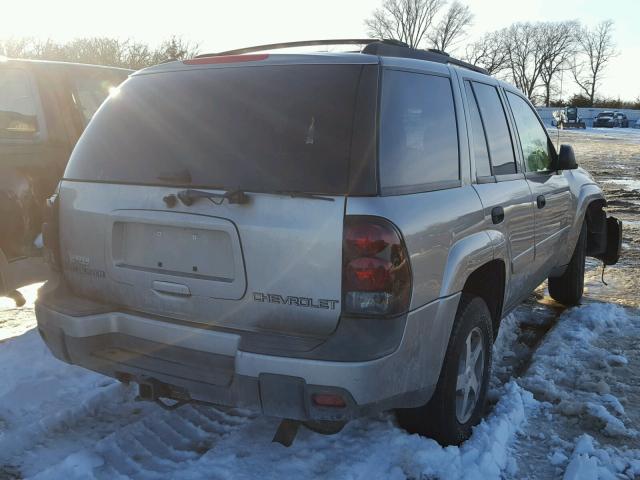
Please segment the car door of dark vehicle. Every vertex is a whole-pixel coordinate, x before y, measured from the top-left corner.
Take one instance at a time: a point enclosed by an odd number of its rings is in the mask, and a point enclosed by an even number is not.
[[[39,183],[34,181],[39,167],[35,159],[43,155],[47,136],[44,114],[34,79],[29,71],[21,68],[12,67],[0,69],[0,221],[2,225],[0,232],[0,249],[8,260],[28,255],[31,246],[39,230],[39,218],[32,219],[29,213],[38,208],[37,203]]]
[[[468,80],[463,83],[471,125],[470,131],[472,158],[474,158],[476,183],[474,186],[482,202],[487,223],[494,229],[502,233],[507,241],[510,260],[510,278],[509,287],[506,293],[506,304],[507,308],[520,300],[521,294],[530,284],[528,265],[534,260],[534,225],[532,195],[523,173],[519,171],[506,114],[497,88],[493,85]]]
[[[518,94],[507,91],[506,96],[515,122],[519,143],[524,161],[525,175],[533,194],[535,205],[535,269],[542,269],[542,276],[546,277],[558,251],[558,247],[565,239],[570,225],[572,197],[567,180],[563,173],[552,170],[556,152],[547,134],[538,117],[528,102]]]

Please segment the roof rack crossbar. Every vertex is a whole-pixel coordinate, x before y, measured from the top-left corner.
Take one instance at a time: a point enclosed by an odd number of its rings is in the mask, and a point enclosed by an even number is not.
[[[368,38],[370,39],[340,39],[318,40],[312,40],[289,42],[274,43],[231,50],[215,53],[199,54],[193,58],[199,58],[216,56],[235,55],[271,50],[300,47],[313,46],[346,45],[366,45],[374,42],[378,42],[381,40]]]

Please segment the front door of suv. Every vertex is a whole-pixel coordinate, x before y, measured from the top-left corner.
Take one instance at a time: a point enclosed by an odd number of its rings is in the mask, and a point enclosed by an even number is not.
[[[534,259],[534,215],[531,191],[523,173],[519,170],[508,121],[501,97],[496,86],[478,81],[466,80],[464,86],[470,124],[470,140],[472,163],[475,167],[476,189],[484,208],[486,228],[488,232],[495,232],[497,236],[506,239],[509,261],[509,279],[505,302],[506,309],[518,302],[530,289],[529,266]]]
[[[538,117],[528,102],[518,94],[506,90],[506,96],[514,118],[520,146],[524,161],[525,175],[532,191],[535,205],[535,268],[539,271],[542,278],[546,277],[554,263],[556,252],[561,251],[558,247],[564,240],[569,227],[572,197],[567,179],[562,172],[552,171],[552,163],[556,156],[555,149]]]

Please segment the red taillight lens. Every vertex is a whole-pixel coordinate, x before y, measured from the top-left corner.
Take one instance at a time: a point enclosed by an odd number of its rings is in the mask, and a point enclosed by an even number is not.
[[[392,277],[391,272],[392,266],[389,261],[373,257],[359,257],[349,262],[345,267],[345,287],[347,291],[359,290],[364,291],[386,291],[390,289],[392,281]]]
[[[42,227],[42,232],[44,248],[44,257],[47,262],[54,270],[59,271],[61,267],[60,247],[59,240],[58,213],[58,194],[56,193],[46,200],[44,212],[44,221]]]
[[[411,273],[406,249],[398,230],[388,221],[379,217],[367,216],[346,216],[345,221],[343,239],[343,310],[347,314],[389,316],[403,313],[408,310],[411,290]]]
[[[368,255],[370,256],[379,253],[396,240],[396,236],[382,225],[371,223],[352,224],[349,229],[345,230],[344,239],[345,250],[349,255],[356,254]]]

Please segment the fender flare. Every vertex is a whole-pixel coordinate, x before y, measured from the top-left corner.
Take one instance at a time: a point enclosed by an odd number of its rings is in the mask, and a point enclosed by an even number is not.
[[[444,271],[440,293],[440,298],[447,297],[462,291],[465,284],[470,274],[483,265],[494,259],[494,246],[492,237],[485,231],[479,231],[463,238],[454,243],[450,249]]]
[[[589,183],[581,186],[577,200],[576,212],[569,230],[563,251],[561,257],[563,260],[561,264],[568,264],[570,260],[578,240],[580,233],[586,214],[586,212],[590,204],[595,201],[602,201],[606,206],[606,200],[602,191],[598,185],[594,183]]]

